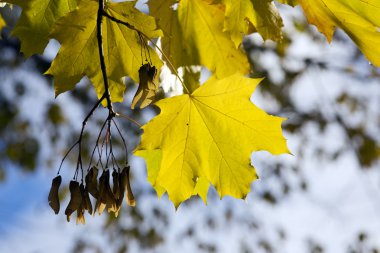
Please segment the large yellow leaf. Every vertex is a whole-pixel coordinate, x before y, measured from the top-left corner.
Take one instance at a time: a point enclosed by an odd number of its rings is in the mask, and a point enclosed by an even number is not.
[[[194,194],[199,194],[205,200],[210,183],[214,185],[221,197],[228,195],[238,198],[244,198],[249,191],[251,182],[257,178],[256,171],[250,164],[250,154],[254,151],[265,150],[275,154],[288,153],[285,140],[281,132],[281,124],[284,119],[266,114],[263,110],[256,107],[250,100],[251,94],[261,79],[251,79],[237,74],[220,80],[212,78],[192,93],[162,100],[157,103],[161,110],[159,115],[143,127],[144,132],[140,144],[134,153],[147,159],[149,180],[161,194],[166,190],[176,207],[182,202]],[[153,158],[161,158],[160,162],[152,163]]]
[[[250,33],[250,25],[251,23],[264,39],[270,39],[277,41],[282,39],[281,29],[283,25],[282,20],[272,0],[222,0],[226,6],[224,26],[224,30],[231,32],[231,38],[237,47],[240,45],[244,36],[245,35]]]
[[[98,48],[96,23],[98,7],[98,0],[80,0],[78,3],[78,8],[58,21],[52,33],[52,37],[58,40],[61,44],[60,50],[47,73],[53,75],[55,79],[55,87],[56,95],[71,89],[79,82],[81,78],[85,75],[90,78],[96,89],[99,97],[103,95],[104,91],[103,78],[100,69],[100,62]],[[138,70],[147,56],[151,59],[153,64],[156,68],[160,68],[162,64],[154,50],[149,47],[147,55],[142,51],[143,46],[137,32],[122,25],[112,21],[104,17],[102,32],[105,64],[107,68],[107,73],[110,83],[110,88],[111,98],[113,102],[117,102],[122,101],[125,85],[120,81],[121,77],[129,76],[138,83],[139,80]],[[133,26],[150,38],[162,36],[162,32],[156,27],[154,18],[144,14],[134,8],[135,2],[112,3],[108,2],[105,9],[108,14]]]
[[[309,22],[317,26],[318,30],[326,36],[329,42],[331,40],[336,26],[344,30],[356,44],[367,58],[376,66],[380,66],[380,0],[368,0],[364,1],[360,0],[336,0],[332,1],[324,0],[298,0],[303,9]]]
[[[49,34],[54,23],[60,18],[76,7],[76,0],[1,0],[1,2],[6,2],[18,5],[22,8],[22,13],[12,33],[15,36],[21,40],[21,51],[28,57],[37,53],[42,54],[49,40]]]
[[[194,65],[202,65],[206,67],[220,78],[228,76],[239,72],[245,74],[249,72],[249,64],[246,56],[240,49],[236,48],[229,33],[223,31],[224,21],[224,4],[212,4],[207,0],[181,0],[178,5],[176,10],[170,7],[176,2],[173,0],[150,0],[149,4],[152,15],[158,18],[160,28],[163,30],[166,37],[162,41],[162,46],[165,52],[169,56],[175,67]]]

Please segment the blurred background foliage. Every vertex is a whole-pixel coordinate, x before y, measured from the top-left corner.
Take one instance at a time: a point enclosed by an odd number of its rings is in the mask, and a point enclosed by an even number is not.
[[[264,42],[257,36],[247,38],[243,45],[252,65],[252,77],[266,77],[256,92],[254,99],[259,98],[261,107],[270,113],[289,118],[282,126],[289,141],[296,138],[297,144],[292,147],[293,159],[267,159],[258,157],[253,163],[261,169],[261,181],[254,183],[253,190],[254,199],[249,196],[247,202],[264,202],[274,209],[295,193],[301,193],[309,197],[310,179],[307,175],[305,161],[313,157],[323,165],[333,163],[348,154],[355,158],[356,164],[351,164],[361,173],[379,168],[380,146],[380,109],[376,107],[376,101],[380,101],[379,92],[373,93],[369,85],[375,83],[380,84],[380,71],[369,64],[342,32],[335,33],[334,44],[345,54],[335,56],[329,53],[325,39],[299,15],[299,11],[280,6],[287,16],[283,43]],[[56,170],[65,152],[77,138],[83,118],[95,102],[96,97],[87,81],[83,81],[76,89],[54,100],[54,95],[51,77],[41,75],[49,68],[51,57],[37,55],[25,60],[19,51],[19,41],[9,34],[19,11],[16,7],[12,13],[2,10],[9,25],[1,31],[0,54],[0,181],[5,183],[10,170],[19,170],[31,175],[39,170]],[[72,243],[72,252],[129,252],[130,247],[140,248],[140,252],[158,252],[159,247],[167,241],[190,244],[198,252],[225,252],[214,236],[237,225],[256,239],[247,241],[242,238],[234,252],[276,252],[283,253],[281,246],[288,238],[288,228],[270,227],[260,221],[264,216],[236,211],[233,200],[227,198],[221,201],[217,216],[207,212],[199,213],[198,206],[203,205],[198,199],[192,199],[184,204],[178,212],[188,212],[197,217],[174,232],[170,232],[174,222],[180,222],[173,218],[167,208],[163,208],[152,189],[144,181],[143,163],[139,162],[132,166],[133,187],[137,202],[137,208],[123,206],[119,219],[109,216],[103,222],[99,232],[112,250],[103,248],[103,244],[88,240],[85,234]],[[136,88],[134,83],[127,82],[128,90],[125,103],[116,105],[116,110],[141,122],[145,122],[159,111],[154,108],[130,111],[129,104]],[[373,235],[368,231],[355,231],[356,235],[343,250],[348,253],[380,252],[369,238]],[[106,112],[98,111],[86,130],[83,157],[89,157]],[[126,119],[119,119],[130,151],[135,147],[141,130]],[[309,237],[305,242],[309,253],[325,253],[326,242]],[[333,146],[317,141],[325,137],[333,128],[338,134]],[[337,76],[346,88],[336,89],[336,83],[322,84],[324,76]],[[74,173],[75,154],[64,168],[67,177]],[[297,53],[300,40],[310,47],[308,53]],[[212,204],[219,201],[216,192],[212,191],[208,195]],[[379,192],[372,192],[375,207],[379,207]],[[305,105],[300,99],[308,100],[310,92],[318,98]],[[275,236],[268,236],[267,230],[275,231]],[[360,84],[351,89],[351,80]],[[325,89],[334,89],[333,96]],[[303,89],[297,93],[298,87],[304,85]],[[171,204],[167,200],[163,206]]]

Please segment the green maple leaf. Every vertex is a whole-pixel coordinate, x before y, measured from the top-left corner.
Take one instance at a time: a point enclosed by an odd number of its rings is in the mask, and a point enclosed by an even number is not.
[[[55,79],[55,87],[56,95],[71,89],[77,84],[84,75],[88,76],[96,89],[98,96],[101,97],[104,92],[104,86],[102,74],[100,70],[100,64],[97,37],[97,23],[98,1],[94,0],[79,0],[77,9],[69,13],[63,18],[58,21],[52,33],[52,37],[58,40],[61,44],[60,50],[47,73],[53,75]],[[113,102],[122,102],[125,86],[120,79],[125,76],[130,76],[134,81],[139,82],[139,78],[138,71],[147,54],[151,60],[153,65],[158,69],[163,65],[154,50],[149,47],[144,47],[138,34],[135,30],[128,28],[121,24],[112,21],[104,17],[102,29],[103,40],[104,56],[109,83],[111,98]],[[157,29],[154,18],[140,12],[134,6],[135,2],[128,2],[116,3],[106,2],[105,11],[110,15],[122,21],[130,24],[150,38],[162,36],[162,32]],[[148,50],[148,52],[141,51]]]
[[[194,194],[199,194],[205,201],[210,183],[215,187],[221,197],[228,195],[238,198],[244,198],[249,191],[251,182],[257,178],[256,171],[250,164],[250,156],[253,151],[265,150],[275,154],[288,153],[286,143],[281,131],[281,124],[284,119],[279,117],[271,116],[255,106],[250,100],[251,94],[261,79],[251,79],[238,74],[219,80],[212,78],[192,93],[162,100],[157,103],[161,110],[159,115],[143,127],[144,132],[140,144],[134,153],[146,159],[148,167],[148,178],[160,196],[166,191],[176,207]]]
[[[28,57],[34,54],[42,54],[49,40],[49,34],[54,23],[60,18],[76,7],[76,0],[1,0],[0,2],[8,2],[20,6],[22,9],[22,13],[12,33],[15,36],[21,40],[21,51]]]
[[[223,2],[226,6],[224,26],[225,31],[230,32],[231,38],[237,47],[241,44],[243,37],[251,32],[250,26],[253,25],[254,27],[264,39],[271,39],[275,41],[278,41],[282,39],[281,29],[283,25],[282,20],[272,0],[263,0],[259,1],[255,0],[223,0]]]
[[[380,66],[380,0],[374,0],[363,1],[359,0],[338,0],[334,1],[320,0],[298,0],[304,11],[309,23],[316,25],[319,31],[324,34],[329,42],[331,42],[336,26],[343,29],[352,39],[367,58],[376,66]]]
[[[150,0],[149,4],[153,16],[157,17],[160,28],[164,31],[165,36],[162,42],[163,48],[175,67],[194,65],[202,65],[206,67],[220,78],[234,74],[237,72],[245,74],[249,72],[249,64],[246,56],[240,49],[236,48],[230,37],[229,33],[223,31],[224,19],[224,5],[220,4],[212,4],[205,0],[181,0],[178,5],[178,9],[174,10],[170,7],[176,2],[173,0],[166,0],[162,1],[156,0]]]

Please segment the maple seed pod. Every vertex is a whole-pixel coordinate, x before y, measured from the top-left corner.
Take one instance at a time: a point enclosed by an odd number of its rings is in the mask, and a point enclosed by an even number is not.
[[[70,181],[69,187],[70,193],[70,200],[68,205],[65,211],[65,215],[67,215],[67,220],[69,223],[71,214],[79,208],[82,202],[82,197],[80,189],[79,183],[75,181]]]
[[[98,197],[95,205],[94,214],[95,216],[95,213],[97,210],[100,216],[105,207],[105,204],[100,200],[102,200],[102,196],[104,191],[105,179],[105,171],[103,171],[103,172],[99,179],[99,188]]]
[[[96,212],[97,209],[100,216],[106,207],[107,207],[107,211],[110,212],[116,212],[117,210],[116,204],[116,200],[111,189],[109,181],[110,179],[109,170],[105,170],[107,171],[104,171],[99,179],[99,197],[96,203],[95,210]]]
[[[126,188],[127,180],[128,180],[127,171],[124,167],[122,171],[119,175],[119,197],[117,199],[117,206],[120,207],[121,207],[124,197]]]
[[[54,214],[58,214],[60,209],[59,194],[59,188],[62,181],[62,177],[59,175],[52,180],[52,183],[48,197],[48,201],[49,205],[53,210],[56,213]]]
[[[156,76],[157,72],[157,70],[155,66],[150,66],[149,64],[148,72],[148,76],[150,81],[153,82]]]
[[[109,171],[107,171],[107,177],[105,181],[105,184],[103,194],[103,199],[105,202],[107,209],[108,212],[113,212],[117,213],[118,211],[117,205],[116,204],[116,200],[114,195],[111,189],[110,183],[109,179],[110,179]]]
[[[84,187],[83,182],[80,186],[81,193],[82,197],[82,204],[84,209],[88,211],[89,214],[92,214],[92,205],[87,188],[87,187],[88,186]]]
[[[136,204],[136,203],[130,184],[130,176],[129,178],[130,167],[128,166],[124,168],[126,171],[126,187],[127,193],[126,198],[127,196],[127,202],[129,206],[135,206]]]
[[[120,174],[114,169],[112,174],[113,182],[113,192],[115,199],[118,199],[120,194],[120,190],[119,181]]]
[[[97,179],[98,175],[98,170],[94,165],[88,172],[85,178],[86,187],[88,191],[94,198],[98,198],[99,196],[98,183]]]
[[[138,88],[131,104],[131,109],[134,109],[138,105],[141,109],[147,106],[152,103],[155,98],[157,90],[158,90],[158,85],[156,85],[155,79],[157,72],[157,70],[155,66],[151,66],[150,63],[145,63],[147,64],[142,65],[139,70],[139,86]]]
[[[83,203],[82,202],[77,210],[77,217],[76,224],[78,225],[80,223],[84,225],[85,224],[84,211]]]
[[[86,204],[87,204],[85,200],[85,188],[82,182],[80,185],[81,198],[82,200],[77,210],[77,215],[76,224],[78,225],[80,223],[84,225],[85,223],[84,213],[86,208]]]

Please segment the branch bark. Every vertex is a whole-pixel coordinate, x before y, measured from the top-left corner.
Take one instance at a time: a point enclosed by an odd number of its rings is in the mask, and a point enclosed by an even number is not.
[[[103,14],[105,13],[104,8],[104,0],[99,0],[99,6],[97,16],[97,36],[100,64],[103,78],[105,91],[104,92],[106,98],[107,104],[107,109],[108,107],[110,117],[114,117],[115,116],[115,112],[113,110],[112,104],[110,96],[109,86],[105,63],[103,46],[102,29]]]

